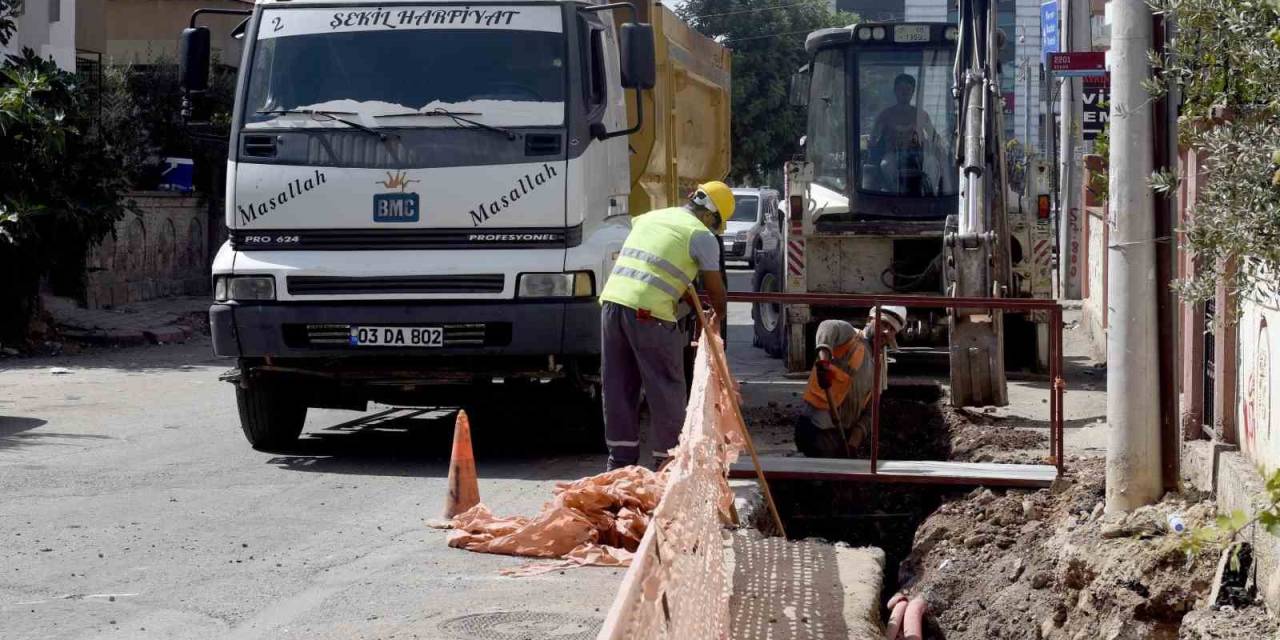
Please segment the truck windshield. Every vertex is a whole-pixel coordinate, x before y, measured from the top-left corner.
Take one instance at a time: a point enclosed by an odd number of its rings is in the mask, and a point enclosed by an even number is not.
[[[955,103],[951,95],[953,52],[949,49],[857,51],[857,90],[855,94],[860,162],[859,189],[870,193],[919,197],[955,195],[957,178],[953,159],[954,143]]]
[[[253,53],[244,113],[247,126],[318,126],[315,119],[270,112],[285,110],[322,110],[350,112],[370,126],[456,126],[449,118],[418,118],[415,113],[443,109],[461,113],[489,125],[522,126],[557,125],[564,123],[566,48],[559,9],[549,6],[471,6],[399,6],[391,8],[275,9],[263,11]]]

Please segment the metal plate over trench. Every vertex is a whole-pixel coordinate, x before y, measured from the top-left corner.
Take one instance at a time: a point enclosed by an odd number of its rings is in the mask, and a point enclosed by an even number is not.
[[[1054,465],[1041,465],[931,461],[880,460],[873,474],[870,459],[850,459],[762,456],[759,460],[766,478],[843,481],[966,485],[973,486],[1049,487],[1057,477],[1058,471]],[[755,471],[749,460],[741,460],[731,465],[730,478],[755,478]]]

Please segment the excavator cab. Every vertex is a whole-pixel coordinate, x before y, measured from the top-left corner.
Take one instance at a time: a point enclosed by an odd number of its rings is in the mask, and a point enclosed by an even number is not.
[[[819,207],[814,213],[817,231],[834,233],[857,232],[941,236],[941,222],[956,209],[957,179],[954,165],[956,104],[951,94],[956,34],[955,26],[939,23],[871,23],[817,31],[809,36],[805,45],[811,57],[808,105],[807,159],[813,164],[815,194]]]
[[[788,164],[785,291],[819,293],[943,295],[960,298],[990,298],[1020,295],[1012,280],[1001,114],[998,52],[1003,39],[996,26],[995,0],[961,0],[957,23],[865,23],[816,31],[806,38],[809,67],[793,80],[793,101],[808,105],[804,160]],[[951,366],[952,402],[960,407],[1007,404],[1004,356],[1004,321],[1001,311],[989,308],[913,309],[909,306],[906,327],[899,338],[900,348],[932,352],[944,344]],[[788,369],[807,369],[805,349],[819,320],[848,314],[850,310],[791,304],[786,311]]]

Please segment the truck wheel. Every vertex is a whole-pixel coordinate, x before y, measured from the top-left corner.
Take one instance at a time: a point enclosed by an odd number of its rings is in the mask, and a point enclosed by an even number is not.
[[[775,303],[753,303],[752,314],[755,343],[764,349],[769,356],[779,359],[783,356],[785,348],[783,313],[782,305]],[[757,258],[753,274],[752,287],[753,292],[776,293],[782,291],[781,266],[776,252],[762,252]]]
[[[265,384],[261,381],[253,381],[247,387],[236,385],[236,395],[242,429],[246,438],[254,449],[268,451],[290,445],[296,441],[302,430],[307,412],[306,405],[280,385]]]

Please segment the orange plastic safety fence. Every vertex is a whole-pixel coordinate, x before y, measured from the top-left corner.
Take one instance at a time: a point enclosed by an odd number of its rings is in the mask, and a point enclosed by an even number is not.
[[[733,495],[726,479],[729,464],[735,461],[743,443],[726,388],[735,382],[722,380],[714,371],[708,350],[724,350],[719,340],[702,333],[684,426],[668,470],[669,476],[667,486],[598,636],[599,640],[698,639],[729,638],[729,600],[731,581],[726,568],[726,543],[722,534],[724,525],[731,521]]]

